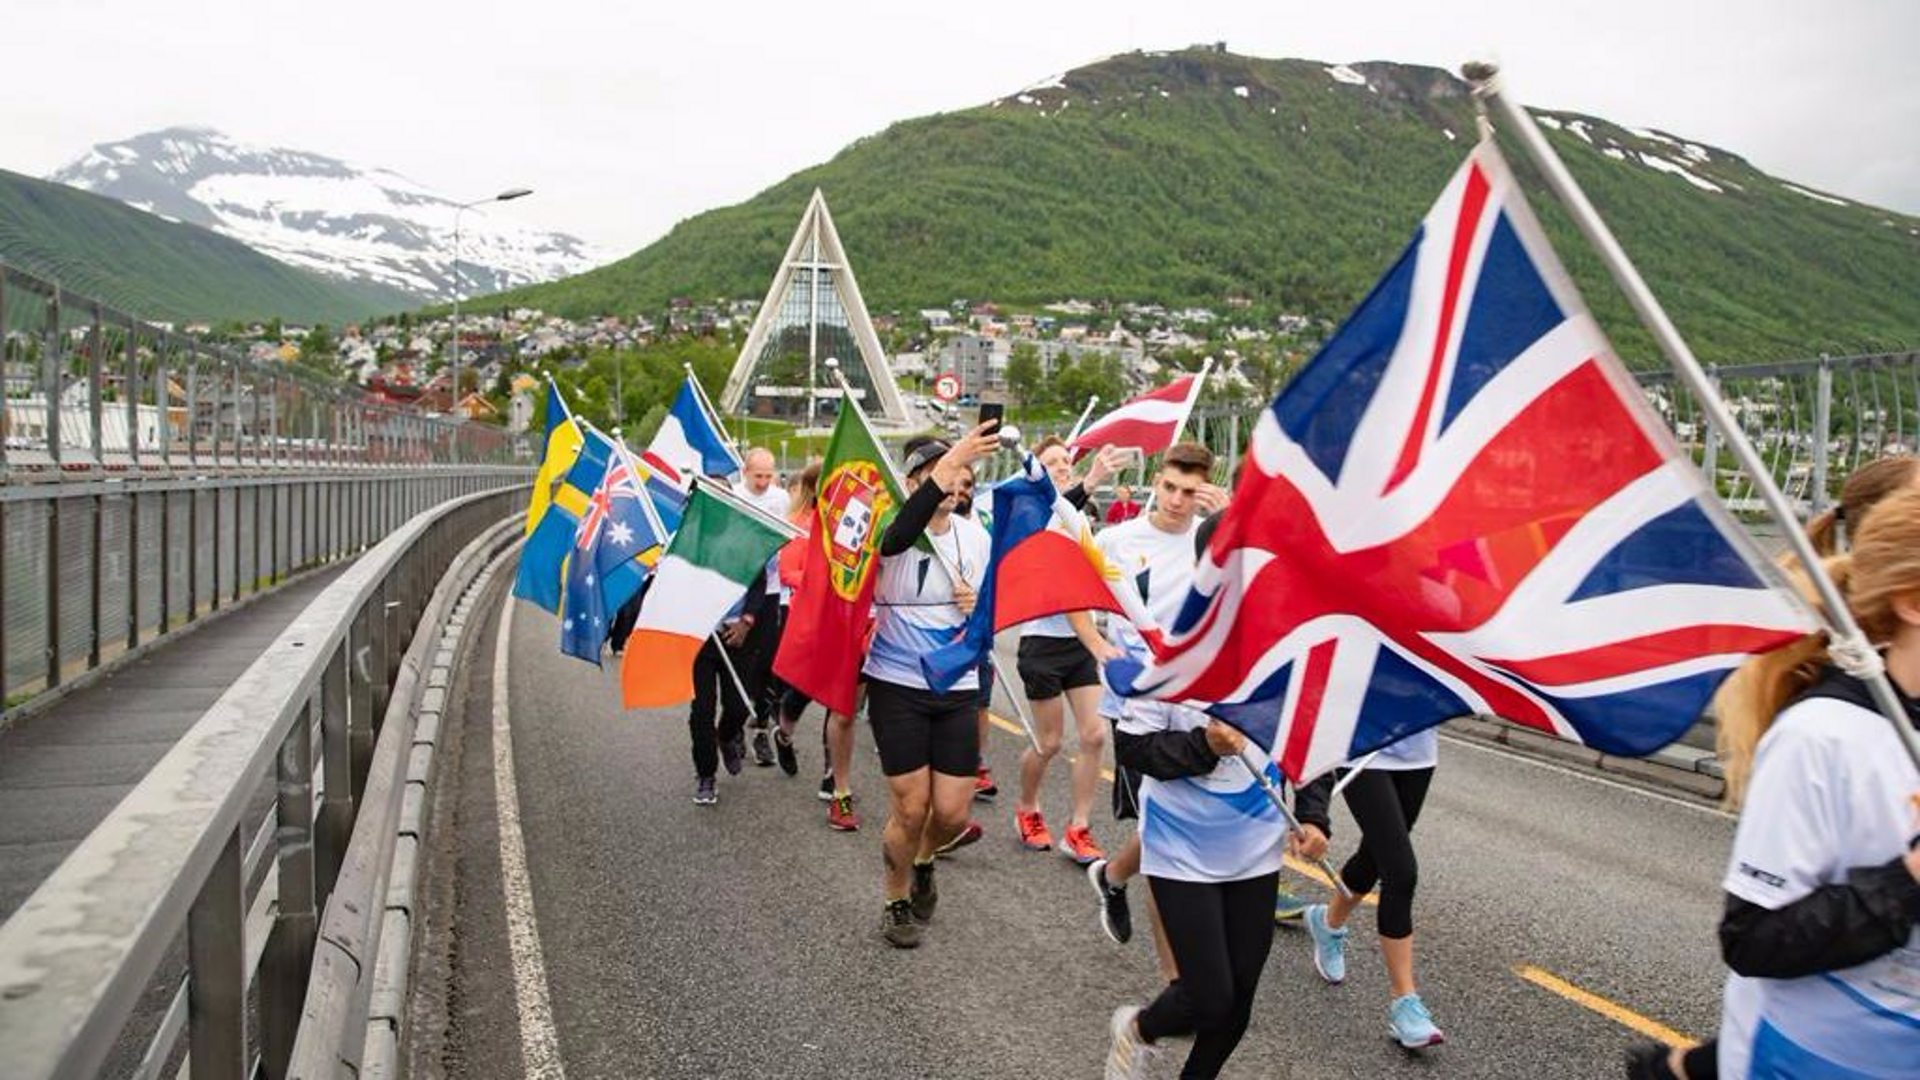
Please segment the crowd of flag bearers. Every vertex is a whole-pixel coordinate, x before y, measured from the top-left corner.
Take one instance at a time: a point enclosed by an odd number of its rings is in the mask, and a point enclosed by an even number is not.
[[[1246,1031],[1277,918],[1299,917],[1324,980],[1344,979],[1349,919],[1377,889],[1376,934],[1391,988],[1386,1030],[1412,1052],[1444,1041],[1414,976],[1415,827],[1438,761],[1436,726],[1456,716],[1491,715],[1613,754],[1646,755],[1683,733],[1716,697],[1733,791],[1746,805],[1727,876],[1722,942],[1730,968],[1721,1036],[1703,1048],[1634,1048],[1626,1066],[1632,1076],[1920,1076],[1920,780],[1912,733],[1920,684],[1920,472],[1909,457],[1873,467],[1873,499],[1855,497],[1831,560],[1766,562],[1636,391],[1554,254],[1492,141],[1472,149],[1402,254],[1339,330],[1259,416],[1243,462],[1222,462],[1180,436],[1206,380],[1204,368],[1029,450],[989,422],[950,443],[921,437],[890,454],[848,395],[823,456],[785,495],[763,450],[739,456],[692,375],[643,453],[573,417],[555,388],[515,594],[559,615],[562,651],[597,665],[610,642],[626,708],[690,705],[697,803],[717,802],[716,766],[739,772],[751,723],[758,760],[795,772],[794,725],[811,702],[827,711],[822,796],[835,829],[859,829],[847,781],[854,717],[864,711],[887,783],[880,937],[899,949],[918,945],[935,924],[938,856],[977,839],[985,709],[996,675],[1028,728],[1014,827],[1026,848],[1061,851],[1086,866],[1108,936],[1130,939],[1129,880],[1144,876],[1164,984],[1111,1016],[1108,1077],[1144,1076],[1157,1056],[1182,1055],[1181,1076],[1216,1076]],[[1278,885],[1283,854],[1323,861],[1339,798],[1361,831],[1327,905],[1302,905]],[[1070,711],[1080,740],[1070,816],[1056,841],[1037,796]],[[1087,499],[1115,473],[1118,449],[1159,459],[1142,504],[1123,494],[1096,532]],[[1112,743],[1115,816],[1138,824],[1111,853],[1095,841],[1089,815],[1103,747]],[[1018,685],[997,674],[994,640],[1019,627]],[[1016,453],[1013,476],[977,492],[975,471],[991,454]]]

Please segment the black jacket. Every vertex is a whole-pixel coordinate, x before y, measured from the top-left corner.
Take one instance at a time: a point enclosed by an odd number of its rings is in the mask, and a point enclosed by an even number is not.
[[[1772,910],[1729,894],[1718,932],[1723,958],[1731,970],[1748,977],[1793,978],[1848,968],[1877,958],[1905,945],[1920,919],[1920,887],[1900,858],[1884,864],[1851,868],[1844,882],[1821,886],[1800,899]],[[1878,712],[1865,683],[1829,667],[1819,682],[1795,700],[1819,697],[1836,698]],[[1902,696],[1910,721],[1920,727],[1920,703]]]

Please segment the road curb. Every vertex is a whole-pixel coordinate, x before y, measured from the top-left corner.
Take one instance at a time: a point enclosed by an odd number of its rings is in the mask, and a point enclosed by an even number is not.
[[[1710,804],[1723,798],[1726,788],[1722,767],[1712,752],[1676,742],[1644,758],[1627,758],[1604,754],[1585,746],[1559,739],[1496,718],[1470,717],[1450,721],[1444,728],[1450,734],[1476,742],[1497,745],[1521,755],[1671,793],[1685,795]]]

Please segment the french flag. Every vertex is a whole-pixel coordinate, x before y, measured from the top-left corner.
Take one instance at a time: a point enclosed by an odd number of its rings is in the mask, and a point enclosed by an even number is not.
[[[742,466],[706,405],[692,375],[688,375],[649,446],[647,453],[679,474],[683,488],[694,475],[730,476],[739,472]]]
[[[1034,619],[1066,612],[1090,610],[1131,613],[1109,581],[1120,577],[1106,566],[1093,546],[1091,529],[1076,509],[1057,493],[1046,471],[1032,455],[1025,457],[1022,472],[992,488],[993,524],[990,567],[975,608],[958,639],[920,658],[923,671],[934,690],[943,692],[985,660],[995,633]]]
[[[1106,446],[1136,449],[1147,456],[1167,451],[1193,409],[1201,384],[1200,376],[1189,374],[1128,401],[1091,423],[1069,445],[1076,457]]]

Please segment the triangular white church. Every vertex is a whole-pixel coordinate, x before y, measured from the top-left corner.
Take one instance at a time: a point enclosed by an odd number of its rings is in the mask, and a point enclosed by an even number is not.
[[[822,193],[815,189],[725,387],[720,405],[726,413],[776,418],[818,427],[830,423],[842,393],[825,363],[835,357],[862,407],[873,420],[893,426],[909,424],[908,410],[890,370]]]

